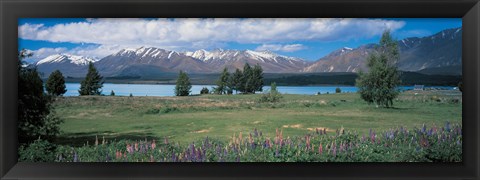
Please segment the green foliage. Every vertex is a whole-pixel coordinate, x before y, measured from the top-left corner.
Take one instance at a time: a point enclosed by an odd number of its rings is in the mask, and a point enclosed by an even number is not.
[[[179,76],[176,82],[176,85],[174,90],[176,96],[187,96],[190,94],[192,86],[189,79],[188,75],[185,72],[181,71],[179,72]]]
[[[62,96],[67,91],[66,89],[65,80],[62,73],[58,70],[57,70],[53,72],[52,72],[48,78],[46,84],[46,89],[49,94],[55,96]]]
[[[392,39],[389,31],[385,31],[382,36],[379,47],[377,48],[378,54],[371,54],[367,59],[367,65],[369,69],[369,73],[364,73],[360,72],[355,84],[358,88],[358,92],[361,96],[361,98],[369,103],[374,103],[378,106],[390,107],[393,106],[393,101],[399,94],[399,89],[397,88],[401,82],[400,79],[400,74],[397,69],[396,64],[399,58],[398,48],[395,40]]]
[[[283,97],[279,91],[277,90],[276,83],[274,82],[271,84],[271,88],[267,92],[263,93],[259,100],[259,102],[264,103],[264,102],[275,103],[280,101]]]
[[[230,75],[227,68],[225,67],[222,73],[216,83],[217,87],[215,88],[214,89],[214,93],[217,94],[221,95],[223,94],[227,94],[229,91],[230,83],[232,82],[229,82],[230,78]]]
[[[129,97],[133,97],[133,94],[131,93],[130,92]]]
[[[241,70],[237,69],[236,70],[232,75],[230,78],[230,82],[229,84],[233,87],[230,89],[233,89],[237,91],[243,92],[244,91],[243,80],[243,72]]]
[[[60,133],[59,126],[62,120],[55,115],[52,105],[53,99],[52,97],[44,93],[43,83],[36,68],[21,67],[23,58],[30,56],[24,49],[19,54],[18,91],[18,136],[20,144],[29,143],[39,138],[50,140],[55,138]]]
[[[233,135],[228,141],[224,141],[207,137],[200,138],[191,143],[185,144],[179,144],[164,138],[160,141],[149,139],[137,139],[114,141],[104,141],[95,145],[86,145],[79,147],[59,146],[56,151],[49,152],[56,152],[57,162],[462,162],[462,142],[461,125],[452,125],[448,123],[442,128],[433,127],[428,129],[424,126],[420,129],[414,129],[408,130],[402,127],[394,129],[390,129],[377,133],[373,130],[364,135],[342,129],[338,129],[334,132],[327,131],[327,129],[318,128],[302,136],[285,136],[282,129],[277,129],[271,138],[263,134],[256,129],[246,135]],[[50,161],[52,156],[48,156]]]
[[[341,90],[338,86],[335,90],[336,93],[341,93]]]
[[[85,78],[81,83],[81,86],[79,90],[79,93],[81,96],[86,95],[100,95],[102,91],[103,83],[104,83],[103,78],[99,73],[92,63],[90,61],[89,65],[88,72]]]
[[[110,96],[115,96],[115,92],[112,90],[110,94]]]
[[[27,145],[25,144],[19,147],[19,162],[54,162],[56,158],[55,156],[56,146],[55,144],[52,144],[45,140],[40,139],[36,139],[33,143]]]
[[[233,92],[233,90],[239,91],[244,94],[255,94],[256,91],[262,91],[263,89],[263,70],[261,66],[257,64],[252,68],[247,62],[243,68],[243,72],[238,69],[236,69],[235,73],[230,77],[229,82],[227,85],[229,87],[230,92]]]
[[[262,67],[258,64],[254,66],[252,75],[253,83],[253,94],[256,91],[263,91],[263,82],[264,84],[263,77],[263,71]]]
[[[459,82],[458,84],[458,88],[462,93],[463,91],[463,82]]]
[[[209,94],[209,89],[207,87],[203,87],[200,92],[200,94]]]

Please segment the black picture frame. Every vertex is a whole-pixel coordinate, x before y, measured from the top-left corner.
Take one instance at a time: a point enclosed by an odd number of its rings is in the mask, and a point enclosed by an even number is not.
[[[0,88],[0,175],[1,179],[150,179],[171,179],[175,178],[192,179],[311,179],[480,179],[480,145],[479,141],[480,129],[479,117],[480,87],[480,4],[478,0],[296,0],[160,0],[48,0],[0,0],[1,33]],[[17,137],[16,132],[17,102],[17,76],[18,18],[32,18],[34,17],[128,18],[157,17],[181,18],[186,17],[221,17],[230,18],[249,17],[253,18],[274,17],[296,18],[305,17],[370,17],[391,17],[414,18],[454,17],[463,19],[462,52],[464,89],[463,96],[463,163],[457,163],[29,163],[17,162]]]

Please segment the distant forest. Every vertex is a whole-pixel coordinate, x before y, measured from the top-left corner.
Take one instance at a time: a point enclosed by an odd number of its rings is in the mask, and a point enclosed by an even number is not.
[[[270,84],[271,82],[275,82],[281,86],[294,86],[317,85],[349,85],[354,86],[356,77],[357,79],[357,74],[353,73],[325,73],[323,74],[302,74],[270,78],[265,78],[265,84]],[[413,85],[418,84],[430,86],[457,86],[460,81],[462,81],[462,76],[454,75],[428,75],[419,73],[411,72],[402,72],[401,79],[402,81],[402,85]]]

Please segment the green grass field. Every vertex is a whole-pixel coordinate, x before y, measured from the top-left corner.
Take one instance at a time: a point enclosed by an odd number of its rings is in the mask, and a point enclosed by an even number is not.
[[[402,126],[409,128],[419,127],[423,124],[442,127],[447,121],[461,124],[462,116],[462,97],[460,92],[454,91],[424,91],[422,92],[403,92],[394,102],[394,108],[377,108],[361,100],[358,94],[354,93],[311,95],[285,95],[281,102],[273,104],[265,103],[258,103],[257,99],[262,95],[209,95],[182,97],[121,97],[115,96],[59,97],[55,103],[56,113],[66,121],[61,125],[62,133],[56,143],[68,145],[81,146],[87,142],[94,143],[96,135],[100,140],[103,136],[108,140],[115,140],[127,139],[132,140],[155,139],[162,140],[167,137],[172,141],[184,144],[206,137],[223,140],[227,140],[235,134],[243,133],[248,135],[255,127],[267,137],[274,137],[276,128],[282,129],[284,136],[301,136],[313,131],[317,128],[325,128],[329,131],[334,132],[342,127],[351,131],[355,131],[361,134],[367,134],[372,129],[379,131]]]

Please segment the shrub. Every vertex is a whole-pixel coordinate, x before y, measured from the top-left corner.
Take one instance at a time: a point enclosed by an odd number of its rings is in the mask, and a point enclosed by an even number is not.
[[[336,93],[341,93],[341,90],[338,86],[335,90]]]
[[[263,102],[261,103],[267,102],[272,103],[279,102],[282,97],[283,99],[283,97],[280,92],[279,93],[276,87],[276,83],[274,81],[271,85],[271,89],[264,93],[263,93],[259,100],[259,102]]]
[[[56,145],[52,144],[45,140],[39,139],[37,140],[36,140],[32,143],[28,145],[22,145],[19,149],[19,162],[52,162],[54,161],[56,157],[55,158]]]
[[[110,96],[115,96],[115,92],[112,90],[110,94]]]
[[[203,87],[200,92],[200,94],[209,94],[209,89],[207,87]]]

